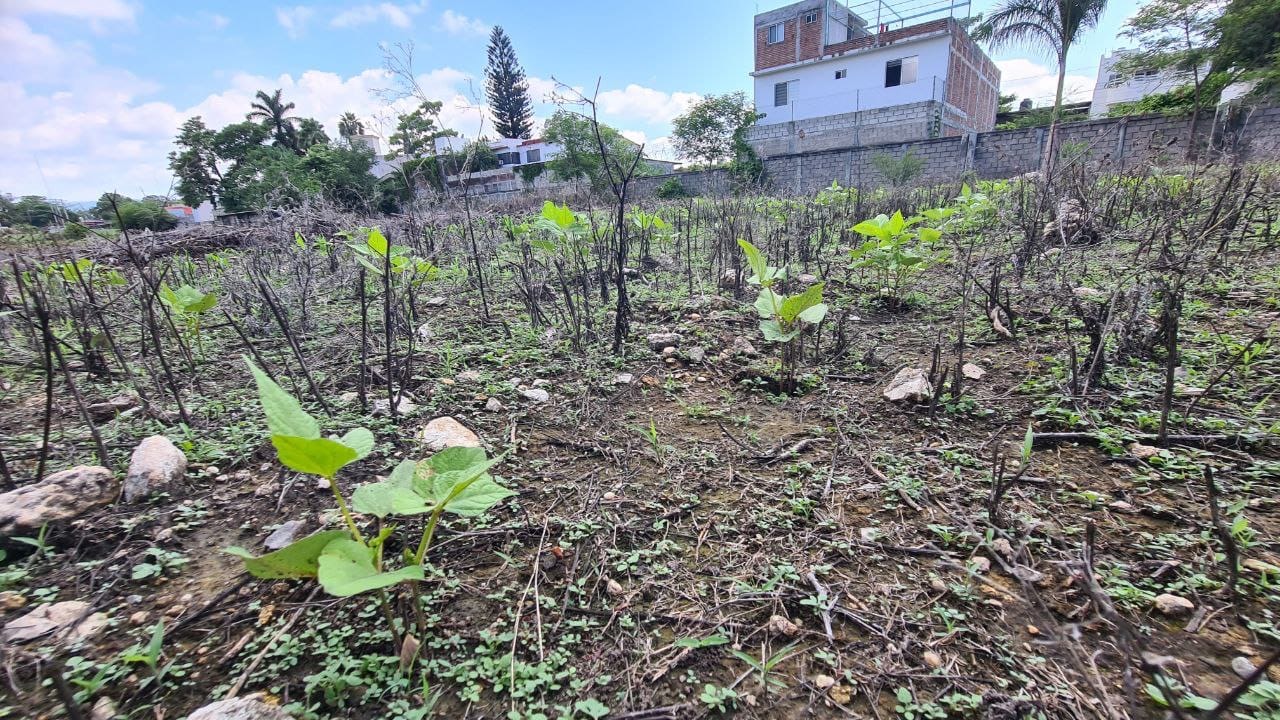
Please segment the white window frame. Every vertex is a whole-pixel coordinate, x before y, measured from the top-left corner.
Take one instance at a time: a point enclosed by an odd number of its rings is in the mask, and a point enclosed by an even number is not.
[[[847,72],[848,72],[847,68],[843,68],[835,71],[835,79],[838,80],[847,78]]]
[[[774,83],[774,96],[773,107],[784,107],[789,105],[789,81]],[[782,102],[778,101],[781,96]]]
[[[785,31],[785,23],[779,22],[768,26],[766,33],[766,44],[772,45],[781,43],[786,40]],[[776,40],[774,37],[774,32],[776,28],[777,34]]]
[[[919,55],[914,55],[887,61],[885,67],[885,88],[898,87],[915,83],[918,79],[919,69],[918,71]],[[898,83],[890,84],[888,74],[890,68],[896,63],[899,67]]]

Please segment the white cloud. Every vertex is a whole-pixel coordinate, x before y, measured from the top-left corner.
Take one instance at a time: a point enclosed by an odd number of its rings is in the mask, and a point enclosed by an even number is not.
[[[411,27],[413,23],[412,17],[426,10],[426,2],[399,5],[391,3],[384,3],[358,5],[345,10],[334,16],[330,22],[331,26],[344,28],[381,22],[385,22],[402,29]]]
[[[210,25],[215,29],[222,29],[226,27],[230,24],[230,20],[225,16],[214,13],[209,15],[207,19]]]
[[[490,32],[490,27],[482,21],[476,18],[470,18],[464,15],[457,13],[450,9],[446,9],[440,17],[439,28],[452,35],[464,36],[468,35],[483,36]]]
[[[1031,98],[1036,107],[1052,105],[1056,94],[1057,74],[1055,69],[1024,58],[995,61],[1001,73],[1001,92],[1005,94],[1013,93],[1018,96],[1019,101],[1024,98]],[[1077,102],[1090,100],[1096,79],[1088,76],[1070,73],[1066,75],[1064,87],[1064,102]]]
[[[123,0],[5,0],[0,6],[0,15],[20,16],[25,15],[57,15],[86,20],[100,20],[133,21],[135,14],[134,7]]]
[[[608,90],[599,93],[596,102],[601,112],[608,115],[658,124],[667,123],[684,111],[701,97],[695,93],[679,92],[669,93],[635,84],[631,84],[620,90]]]
[[[634,130],[621,130],[620,134],[629,140],[643,146],[643,152],[645,157],[664,160],[677,160],[678,158],[669,136],[664,136],[648,139],[646,132]]]
[[[291,38],[297,38],[302,35],[310,21],[316,15],[313,7],[299,5],[291,7],[276,7],[276,20]]]

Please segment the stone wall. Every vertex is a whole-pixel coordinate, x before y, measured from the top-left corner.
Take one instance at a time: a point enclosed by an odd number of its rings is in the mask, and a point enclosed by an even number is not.
[[[972,175],[984,179],[1007,178],[1039,169],[1048,139],[1047,128],[1042,127],[832,149],[762,154],[767,181],[776,193],[812,194],[836,181],[845,186],[870,187],[887,184],[873,162],[875,156],[884,154],[898,159],[908,151],[926,161],[919,182],[946,182]],[[1158,115],[1092,120],[1063,124],[1060,128],[1059,156],[1067,160],[1086,161],[1114,171],[1137,170],[1155,165],[1175,165],[1185,158],[1191,130],[1191,118]],[[1202,115],[1195,132],[1197,146],[1208,147],[1211,137],[1216,148],[1209,153],[1235,152],[1249,160],[1280,160],[1280,106],[1245,109],[1216,122],[1212,115]],[[726,170],[713,170],[652,176],[636,180],[635,196],[649,196],[663,183],[674,177],[691,193],[708,195],[727,191],[730,185]]]

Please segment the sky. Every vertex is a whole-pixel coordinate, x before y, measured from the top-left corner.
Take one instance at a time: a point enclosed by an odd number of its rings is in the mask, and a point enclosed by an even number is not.
[[[788,0],[687,0],[518,2],[514,0],[416,0],[405,2],[218,2],[146,0],[0,0],[0,193],[44,195],[70,202],[92,201],[108,190],[135,196],[169,193],[173,181],[166,160],[179,124],[197,114],[214,129],[243,120],[256,91],[281,88],[299,116],[317,117],[334,137],[339,114],[356,112],[371,132],[384,138],[392,133],[397,115],[415,104],[403,96],[404,84],[386,69],[389,52],[402,61],[410,55],[412,72],[423,95],[444,102],[443,123],[472,138],[486,132],[483,79],[488,31],[496,24],[505,29],[528,76],[537,121],[555,112],[554,96],[598,90],[599,118],[645,146],[647,155],[675,159],[669,140],[670,121],[703,95],[751,90],[753,14],[786,5]],[[1068,98],[1089,99],[1101,55],[1128,44],[1119,35],[1138,0],[1112,0],[1098,28],[1090,32],[1068,57]],[[1052,58],[1023,48],[992,54],[1002,72],[1002,91],[1033,98],[1036,105],[1051,103],[1056,79]],[[989,8],[995,0],[974,0],[973,13]]]

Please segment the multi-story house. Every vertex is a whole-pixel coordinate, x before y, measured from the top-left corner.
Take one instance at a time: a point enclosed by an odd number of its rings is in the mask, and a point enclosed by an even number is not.
[[[1097,78],[1089,108],[1089,118],[1106,117],[1112,105],[1139,100],[1149,95],[1168,92],[1181,86],[1193,84],[1193,75],[1172,70],[1160,70],[1137,68],[1125,68],[1119,64],[1131,55],[1131,51],[1120,50],[1101,57]],[[1207,62],[1201,70],[1201,78],[1208,74],[1209,68]]]
[[[954,17],[946,16],[952,4],[902,17],[886,4],[879,18],[868,21],[837,0],[803,0],[754,16],[755,52],[754,88],[755,108],[765,116],[748,132],[748,141],[763,155],[896,142],[993,130],[1001,73]]]

